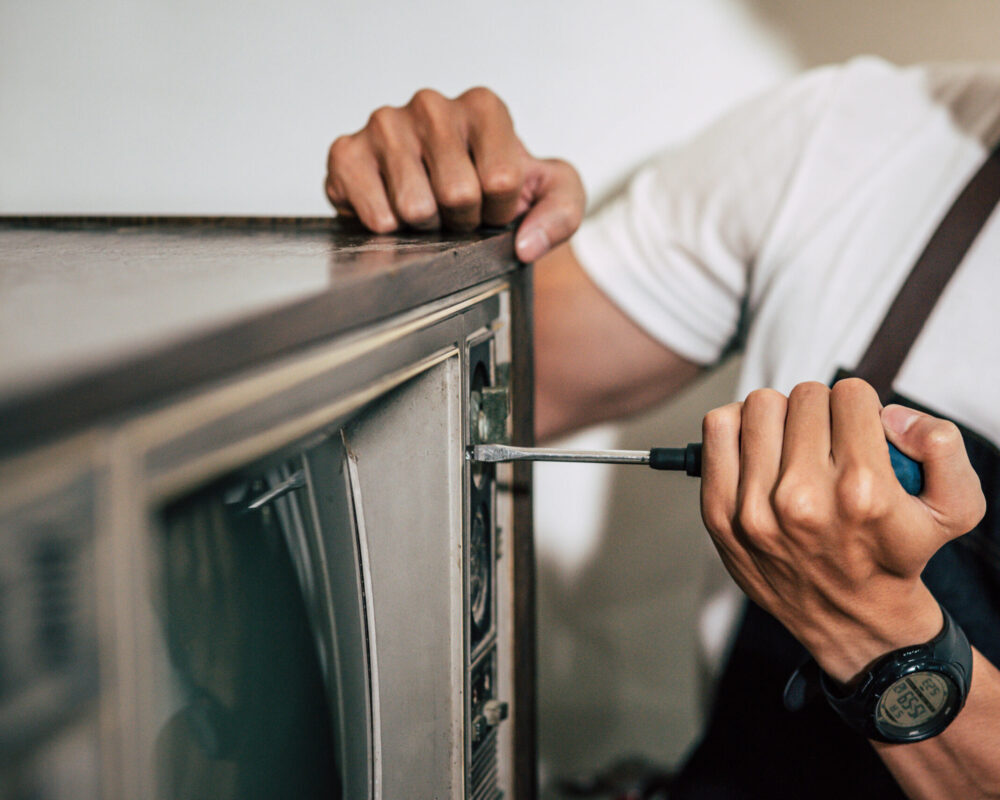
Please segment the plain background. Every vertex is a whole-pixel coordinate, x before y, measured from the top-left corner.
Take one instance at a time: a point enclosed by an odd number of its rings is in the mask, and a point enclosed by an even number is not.
[[[298,0],[281,3],[177,0],[0,0],[0,213],[327,214],[322,187],[326,146],[338,134],[358,129],[378,105],[403,103],[422,85],[453,94],[475,84],[489,85],[506,99],[527,147],[539,155],[558,155],[578,165],[593,201],[607,194],[643,158],[686,137],[731,105],[804,68],[868,52],[899,61],[1000,58],[1000,3],[990,0],[608,0],[515,0],[505,5],[439,0],[424,3]],[[673,765],[691,744],[702,715],[695,629],[699,597],[726,580],[707,545],[697,513],[697,485],[680,477],[612,468],[544,465],[537,478],[540,603],[541,756],[544,776],[584,774],[630,753]],[[697,440],[701,413],[732,398],[735,363],[672,404],[624,425],[585,432],[576,441],[589,446],[645,447]]]

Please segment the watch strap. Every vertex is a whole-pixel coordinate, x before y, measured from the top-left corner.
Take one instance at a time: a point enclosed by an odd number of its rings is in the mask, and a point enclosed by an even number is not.
[[[972,668],[972,650],[964,631],[954,621],[945,608],[941,607],[943,622],[942,630],[929,642],[897,649],[880,658],[862,673],[860,680],[847,692],[819,668],[814,659],[810,658],[793,673],[784,690],[784,705],[789,710],[799,710],[821,693],[833,710],[851,727],[871,739],[879,741],[901,741],[884,736],[875,725],[874,709],[882,693],[894,682],[910,672],[931,671],[942,673],[955,684],[959,700],[955,713],[963,706],[969,690]],[[920,738],[927,738],[940,732],[942,728]],[[904,741],[918,741],[916,737]]]

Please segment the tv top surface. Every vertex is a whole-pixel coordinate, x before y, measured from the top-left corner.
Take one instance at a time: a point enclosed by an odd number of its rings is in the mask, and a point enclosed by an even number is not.
[[[76,424],[170,394],[427,303],[516,269],[512,231],[487,230],[464,234],[410,234],[376,236],[333,218],[264,218],[0,217],[0,417],[11,423],[0,427],[0,451],[11,449],[62,424]]]

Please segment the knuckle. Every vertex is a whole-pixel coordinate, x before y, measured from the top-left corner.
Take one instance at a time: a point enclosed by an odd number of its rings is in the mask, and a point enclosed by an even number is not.
[[[555,172],[561,184],[568,188],[568,193],[573,199],[577,215],[582,218],[583,212],[586,205],[586,191],[579,173],[573,165],[567,161],[559,159],[546,159],[543,163]]]
[[[888,492],[884,491],[884,487],[876,472],[868,466],[856,465],[843,470],[837,479],[835,488],[836,498],[839,510],[846,518],[856,521],[874,520],[883,517],[888,511]]]
[[[407,107],[411,111],[418,131],[426,136],[440,138],[451,126],[451,102],[437,91],[430,89],[422,89],[413,96]]]
[[[775,489],[773,501],[777,517],[780,524],[808,529],[819,529],[828,523],[829,516],[826,503],[817,487],[805,481],[784,479],[780,481]]]
[[[562,159],[556,158],[551,158],[544,161],[551,168],[556,172],[561,174],[562,177],[572,180],[582,188],[582,180],[577,170],[572,163]]]
[[[731,528],[732,520],[720,503],[703,500],[701,510],[703,522],[711,534],[715,535],[724,534]]]
[[[744,500],[737,513],[737,523],[741,531],[751,543],[758,545],[763,544],[771,538],[776,530],[770,511],[764,503]]]
[[[975,494],[974,500],[968,505],[968,515],[964,521],[965,532],[969,531],[981,522],[985,516],[987,509],[987,503],[984,494],[980,488]]]
[[[960,449],[964,449],[964,443],[960,429],[953,422],[946,420],[935,420],[928,428],[925,438],[925,443],[928,448],[939,454],[948,455],[955,453]]]
[[[438,200],[443,207],[454,210],[464,210],[478,205],[481,197],[480,188],[474,182],[466,180],[458,180],[443,184],[438,193]]]
[[[715,438],[734,434],[740,429],[740,413],[742,404],[734,403],[711,410],[703,417],[702,430],[704,438]]]
[[[324,188],[325,194],[329,201],[336,206],[339,203],[343,203],[345,199],[344,193],[339,185],[333,180],[329,178],[324,183]]]
[[[872,396],[876,394],[874,388],[868,383],[861,378],[853,377],[838,380],[831,389],[831,393],[838,398],[859,398],[865,396]]]
[[[490,168],[482,177],[482,187],[484,192],[489,195],[510,195],[519,191],[523,180],[522,172],[516,165],[505,164]]]
[[[328,164],[330,171],[333,171],[337,165],[349,159],[353,152],[355,144],[354,139],[351,135],[343,135],[338,137],[331,143],[328,154]]]
[[[582,222],[584,214],[584,204],[568,201],[563,206],[563,228],[561,232],[568,238],[578,229]]]
[[[956,503],[957,507],[953,513],[949,514],[949,518],[946,528],[956,536],[962,535],[972,530],[982,521],[988,511],[988,505],[977,476],[973,473],[971,478],[974,482],[964,494],[961,500]]]
[[[430,88],[422,88],[415,93],[409,102],[409,107],[415,110],[422,111],[436,111],[446,105],[449,101],[439,92]]]
[[[761,388],[751,391],[747,396],[744,403],[744,411],[749,406],[754,408],[769,409],[773,408],[784,407],[787,401],[785,397],[779,392],[770,388]]]
[[[392,106],[382,106],[373,111],[369,118],[366,128],[374,135],[382,139],[387,138],[396,127],[400,111]]]
[[[562,242],[569,238],[578,225],[572,206],[566,203],[559,203],[550,206],[547,212],[547,220],[546,225],[550,240],[554,243]]]
[[[474,111],[487,112],[493,112],[500,110],[506,111],[506,107],[502,100],[491,90],[486,87],[480,86],[469,88],[459,98],[466,106]]]
[[[790,399],[802,400],[819,399],[829,395],[830,390],[825,384],[815,381],[808,381],[797,384],[791,391],[789,395]]]
[[[433,218],[437,210],[433,200],[427,197],[416,195],[408,195],[397,199],[397,210],[403,221],[409,224],[417,224],[424,223]]]
[[[742,416],[744,421],[750,420],[771,419],[779,417],[784,418],[787,412],[787,400],[785,396],[775,390],[767,388],[762,388],[753,391],[747,395],[743,405]]]
[[[368,217],[363,219],[364,223],[372,232],[382,234],[390,233],[398,229],[398,223],[392,216],[374,215],[369,214]]]

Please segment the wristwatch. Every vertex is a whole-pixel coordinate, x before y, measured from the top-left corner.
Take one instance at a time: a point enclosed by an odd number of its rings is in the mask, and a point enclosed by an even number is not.
[[[944,730],[964,706],[969,691],[972,669],[972,651],[966,635],[942,606],[944,623],[941,632],[927,643],[897,649],[880,658],[866,670],[855,687],[847,692],[810,660],[794,673],[785,688],[785,706],[791,710],[800,709],[816,690],[815,681],[834,711],[852,728],[873,740],[892,743],[911,743],[931,738]]]

